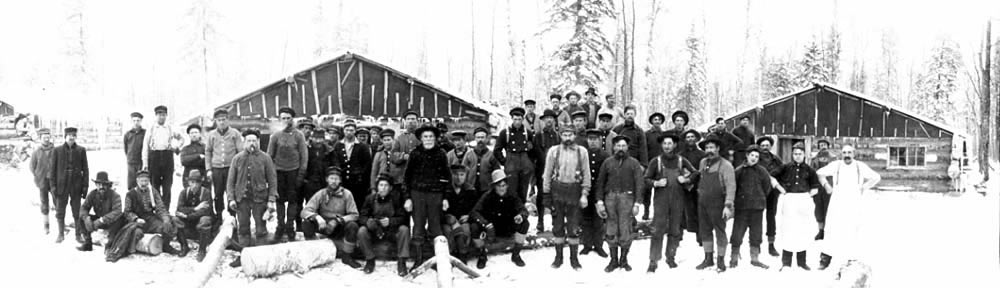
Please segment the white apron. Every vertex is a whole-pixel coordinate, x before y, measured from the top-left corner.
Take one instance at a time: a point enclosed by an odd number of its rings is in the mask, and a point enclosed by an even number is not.
[[[860,236],[860,227],[864,218],[864,213],[862,205],[863,183],[865,179],[873,179],[877,182],[881,177],[862,162],[855,160],[850,164],[846,164],[841,160],[837,160],[820,169],[817,173],[820,177],[833,176],[833,192],[831,196],[825,227],[824,251],[827,255],[842,257],[849,259],[856,259],[857,253],[861,247]]]
[[[807,193],[788,193],[781,195],[777,217],[778,230],[777,241],[782,249],[791,252],[798,252],[805,251],[814,240],[816,226],[814,213],[815,205],[811,196]]]

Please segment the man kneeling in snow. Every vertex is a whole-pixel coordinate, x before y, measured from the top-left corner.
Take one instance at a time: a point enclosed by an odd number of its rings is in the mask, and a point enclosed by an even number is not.
[[[327,170],[326,180],[329,186],[316,192],[303,209],[300,215],[303,220],[303,233],[307,239],[313,238],[316,232],[326,235],[331,240],[343,239],[344,243],[342,250],[342,262],[354,269],[360,268],[361,264],[351,258],[357,239],[358,226],[356,222],[359,216],[359,212],[353,198],[353,193],[341,186],[342,173],[339,168],[332,167]]]
[[[392,191],[392,178],[387,174],[380,174],[377,179],[377,192],[367,195],[360,213],[360,223],[365,223],[357,232],[358,243],[365,255],[366,263],[363,270],[367,274],[374,272],[376,255],[373,243],[377,241],[390,241],[396,245],[398,255],[397,272],[399,276],[405,276],[407,272],[406,261],[409,256],[409,249],[411,237],[409,226],[409,218],[403,206],[403,201],[398,191]]]
[[[508,190],[507,175],[501,170],[497,170],[492,173],[492,190],[483,195],[473,209],[471,215],[476,221],[475,225],[471,225],[472,234],[477,236],[474,242],[480,253],[477,264],[477,268],[481,269],[485,268],[487,260],[485,244],[488,242],[492,243],[497,241],[497,237],[507,238],[513,236],[515,244],[512,250],[511,261],[520,268],[526,265],[520,256],[520,251],[525,242],[525,235],[528,229],[527,217],[528,213],[523,203],[518,196],[511,194]]]
[[[196,169],[191,169],[186,178],[187,182],[187,186],[184,190],[178,197],[178,206],[174,218],[174,224],[178,230],[178,240],[181,245],[181,254],[186,255],[189,251],[187,240],[192,240],[197,239],[199,242],[199,250],[197,254],[197,259],[200,263],[206,256],[207,252],[207,247],[211,242],[214,235],[212,234],[213,212],[211,204],[212,200],[211,192],[206,188],[202,186],[205,180],[200,170]]]
[[[112,242],[118,232],[124,225],[120,195],[111,188],[112,182],[108,180],[108,174],[104,171],[97,173],[97,179],[93,180],[98,186],[98,188],[88,193],[80,211],[80,218],[84,225],[80,229],[84,239],[84,244],[76,249],[82,251],[92,251],[92,243],[91,232],[101,229],[107,230],[109,242],[106,247],[114,246]],[[89,213],[93,208],[94,214]]]

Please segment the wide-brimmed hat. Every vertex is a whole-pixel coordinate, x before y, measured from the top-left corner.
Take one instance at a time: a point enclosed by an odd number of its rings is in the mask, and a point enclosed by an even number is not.
[[[700,141],[702,138],[702,134],[696,130],[692,129],[688,129],[690,130],[685,131],[681,134],[681,138],[687,139],[686,138],[686,136],[693,133],[695,135],[696,139],[696,141]]]
[[[651,114],[648,119],[648,122],[651,123],[653,122],[653,119],[659,117],[661,121],[661,122],[665,121],[665,117],[664,114],[658,112],[654,112],[656,113]]]
[[[674,143],[679,143],[680,141],[680,137],[673,133],[660,133],[662,134],[657,137],[657,143],[661,143],[662,144],[665,139],[672,139]]]
[[[768,136],[762,136],[758,138],[755,143],[760,146],[763,141],[767,141],[770,143],[768,144],[774,145],[774,139]]]
[[[440,135],[440,130],[435,127],[431,126],[422,126],[415,130],[414,135],[418,137],[419,138],[424,132],[428,132],[429,131],[433,133],[435,137],[439,137]]]
[[[96,179],[91,180],[98,184],[111,184],[113,183],[109,180],[108,173],[103,171],[101,171],[96,174]]]
[[[193,181],[204,181],[204,177],[199,169],[191,169],[185,179],[189,181],[195,180]]]
[[[549,109],[547,109],[543,111],[543,113],[540,118],[544,120],[547,117],[557,118],[559,116],[554,112],[556,111]]]
[[[717,146],[721,148],[722,144],[722,140],[717,137],[713,137],[709,136],[711,137],[706,137],[705,139],[698,143],[698,147],[702,149],[703,150],[705,150],[705,146],[709,143],[713,143]]]
[[[508,177],[504,171],[500,169],[496,169],[498,170],[494,170],[491,174],[491,185],[494,185],[508,178]]]
[[[682,117],[680,118],[684,119],[685,125],[688,124],[689,124],[689,118],[688,114],[684,111],[683,110],[679,110],[677,111],[676,111],[672,114],[671,119],[672,121],[676,119],[678,117]]]

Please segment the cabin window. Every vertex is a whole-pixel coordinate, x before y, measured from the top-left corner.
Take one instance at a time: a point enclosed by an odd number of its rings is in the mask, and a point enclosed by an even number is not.
[[[904,147],[890,147],[889,151],[890,156],[889,161],[889,167],[921,167],[925,166],[925,158],[926,148],[919,146],[906,146]]]

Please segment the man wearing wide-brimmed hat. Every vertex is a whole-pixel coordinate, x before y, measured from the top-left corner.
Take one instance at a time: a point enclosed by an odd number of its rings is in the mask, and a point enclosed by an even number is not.
[[[733,217],[733,210],[736,188],[734,170],[729,161],[720,155],[721,140],[714,137],[708,137],[698,144],[708,155],[699,163],[698,200],[698,210],[699,232],[705,254],[705,260],[696,267],[699,271],[716,265],[719,272],[727,270],[723,259],[729,243],[726,231],[726,221]]]
[[[87,150],[76,143],[78,129],[74,127],[66,127],[64,131],[65,144],[53,148],[50,169],[47,178],[49,188],[56,204],[56,218],[58,226],[58,234],[55,243],[61,243],[64,239],[66,205],[70,205],[75,227],[81,227],[81,223],[79,218],[80,202],[88,188],[89,165],[87,159]],[[78,228],[76,234],[77,241],[83,243],[83,238]]]
[[[542,128],[535,130],[534,145],[539,150],[540,155],[544,155],[550,148],[559,144],[561,140],[556,125],[557,114],[552,109],[546,109],[541,116],[539,120]],[[540,232],[544,231],[544,227],[545,203],[545,198],[551,196],[542,193],[542,175],[544,171],[545,157],[538,157],[535,166],[534,182],[535,188],[535,203],[537,212],[536,231]]]
[[[672,269],[678,267],[675,258],[676,252],[683,234],[682,230],[687,202],[685,185],[697,180],[698,170],[685,158],[678,154],[677,145],[680,141],[677,136],[670,134],[661,134],[658,140],[661,153],[650,161],[644,177],[653,189],[652,199],[653,209],[653,232],[649,257],[650,261],[647,273],[653,273],[657,269],[663,248],[663,237],[667,235],[667,242],[665,256],[668,267]]]
[[[189,250],[187,243],[188,239],[197,239],[199,242],[199,250],[197,255],[197,259],[200,263],[206,255],[207,251],[207,247],[212,240],[212,236],[213,211],[211,208],[211,192],[203,186],[204,182],[204,178],[200,170],[190,170],[186,178],[187,186],[178,197],[178,203],[176,211],[174,224],[178,229],[178,241],[181,245],[180,255],[186,255]]]
[[[414,258],[415,263],[423,263],[426,259],[423,254],[422,245],[435,237],[442,235],[441,225],[443,216],[444,196],[445,191],[451,186],[451,172],[447,163],[447,157],[445,152],[437,143],[437,139],[440,133],[437,128],[429,126],[418,128],[415,133],[419,138],[422,144],[409,153],[409,158],[404,176],[404,206],[412,207],[413,227]]]
[[[699,147],[698,142],[702,140],[701,133],[693,129],[689,129],[683,133],[675,148],[676,153],[687,160],[696,170],[700,170],[701,161],[708,155]],[[685,220],[681,226],[689,232],[695,233],[698,245],[702,245],[702,241],[699,229],[698,212],[698,181],[692,180],[685,188]],[[673,135],[668,132],[663,135]]]
[[[470,217],[474,219],[472,227],[472,235],[485,235],[485,237],[474,239],[475,246],[480,249],[477,264],[478,269],[485,268],[487,260],[485,244],[494,242],[499,238],[513,238],[515,244],[512,250],[511,260],[517,267],[522,267],[526,264],[520,256],[520,251],[525,243],[528,227],[528,214],[523,202],[509,191],[510,187],[508,182],[509,177],[501,170],[496,170],[492,172],[491,190],[482,196],[472,210]]]
[[[54,149],[54,145],[51,140],[51,134],[49,128],[43,128],[36,131],[41,142],[39,147],[32,153],[30,160],[30,170],[33,174],[36,187],[39,189],[40,205],[43,221],[43,227],[46,234],[49,234],[49,222],[50,200],[50,191],[49,184],[46,179],[49,175],[52,169],[52,153]],[[56,202],[53,196],[51,202]]]
[[[814,239],[817,240],[823,240],[825,235],[824,234],[826,216],[830,201],[830,193],[821,185],[818,193],[813,198],[815,206],[815,209],[814,213],[819,230]],[[835,155],[829,150],[831,147],[831,143],[824,139],[817,140],[817,147],[819,151],[811,158],[810,165],[815,171],[821,169],[836,159]]]
[[[97,186],[97,188],[89,192],[82,205],[80,213],[80,217],[84,225],[78,228],[83,236],[85,242],[77,249],[81,251],[92,251],[92,242],[91,233],[99,229],[104,229],[108,231],[108,239],[114,239],[118,232],[125,223],[122,211],[121,196],[111,188],[113,183],[108,179],[108,174],[102,171],[97,173],[96,177],[93,181]],[[107,246],[113,246],[113,243],[108,243]],[[90,213],[93,208],[94,214]]]

